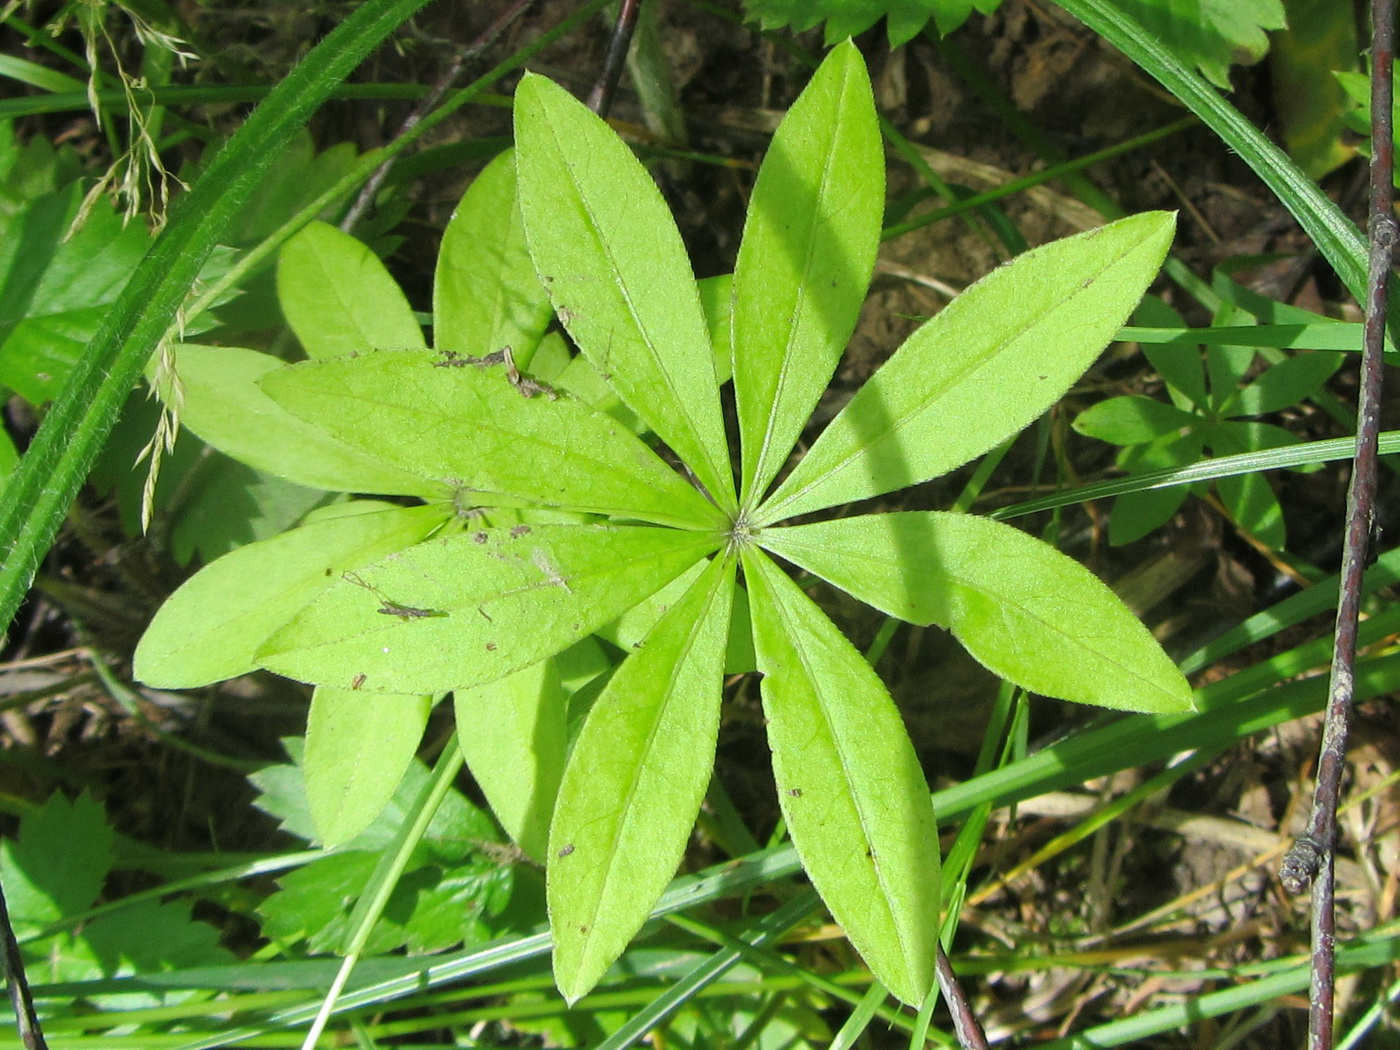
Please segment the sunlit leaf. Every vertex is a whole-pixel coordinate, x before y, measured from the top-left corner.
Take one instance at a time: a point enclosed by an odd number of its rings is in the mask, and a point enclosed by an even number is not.
[[[919,1005],[932,984],[939,923],[939,842],[927,785],[900,716],[880,679],[820,609],[764,554],[746,551],[743,562],[753,609],[754,636],[776,781],[785,822],[802,863],[832,914],[878,978],[899,1000]]]
[[[378,494],[450,497],[451,489],[398,467],[375,450],[353,447],[288,412],[263,392],[258,381],[288,366],[276,357],[244,348],[180,344],[175,347],[175,388],[168,376],[161,388],[162,399],[178,405],[180,422],[208,444],[255,469],[313,488]]]
[[[532,506],[601,513],[692,527],[716,527],[723,520],[714,506],[619,422],[569,397],[512,383],[507,363],[484,366],[423,351],[381,351],[350,358],[302,363],[267,375],[262,389],[283,408],[346,444],[385,459],[455,494],[465,506]]]
[[[563,89],[542,77],[526,76],[515,92],[517,172],[521,208],[532,257],[563,324],[595,368],[614,386],[622,400],[687,463],[721,507],[734,509],[733,484],[708,331],[689,261],[673,219],[652,178],[610,128]]]
[[[516,194],[513,152],[507,151],[496,158],[473,180],[444,231],[434,279],[433,346],[438,350],[479,357],[511,346],[520,367],[526,366],[552,316],[549,300],[537,276],[527,250]]]
[[[597,698],[574,745],[560,790],[549,841],[548,894],[556,984],[570,1003],[590,991],[649,916],[653,905],[675,874],[710,779],[717,733],[735,565],[731,558],[716,559],[630,655]]]
[[[834,50],[783,119],[768,150],[753,190],[733,280],[732,349],[742,450],[741,499],[749,507],[758,501],[788,456],[834,372],[857,321],[878,248],[884,197],[883,156],[870,84],[858,51],[849,41]]]
[[[314,691],[308,718],[303,764],[309,808],[321,843],[327,847],[338,846],[354,838],[374,821],[393,795],[422,738],[431,705],[431,697],[377,693],[367,694],[359,691],[321,686]]]
[[[134,658],[134,677],[150,685],[165,688],[192,688],[244,674],[256,668],[254,654],[267,638],[343,574],[417,542],[442,525],[445,511],[440,507],[403,508],[367,503],[357,508],[363,511],[309,524],[271,539],[239,548],[202,569],[163,604],[138,644]]]
[[[547,659],[482,686],[453,692],[458,741],[472,775],[485,795],[498,821],[525,854],[543,865],[546,855],[549,825],[564,765],[567,743],[566,696],[555,659]]]
[[[1017,433],[1055,402],[1081,376],[1120,327],[1156,275],[1172,238],[1174,216],[1152,211],[1029,251],[978,281],[912,335],[896,353],[853,397],[755,517],[759,526],[821,508],[866,498],[942,475]]]
[[[471,532],[423,543],[331,582],[322,596],[261,647],[259,664],[288,677],[347,688],[357,683],[363,690],[431,694],[487,683],[562,650],[659,588],[719,546],[721,537],[671,529],[604,525],[520,525]]]
[[[907,512],[852,517],[814,524],[764,530],[758,539],[764,546],[887,613],[913,623],[948,626],[973,656],[995,673],[1031,691],[1063,699],[1121,709],[1151,712],[1188,711],[1192,706],[1190,686],[1150,634],[1105,584],[1083,567],[1049,545],[1006,524],[968,515],[936,512]]]
[[[423,335],[405,295],[373,251],[362,242],[326,223],[313,221],[283,246],[277,271],[278,300],[289,324],[311,358],[333,357],[380,348],[423,348]]]

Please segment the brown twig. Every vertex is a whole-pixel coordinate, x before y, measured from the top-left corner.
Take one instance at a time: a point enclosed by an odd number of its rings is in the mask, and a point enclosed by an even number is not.
[[[470,63],[484,53],[504,32],[512,24],[525,13],[536,0],[517,0],[474,41],[459,51],[452,63],[425,96],[418,102],[400,127],[396,137],[401,136],[412,130],[425,115],[434,109]],[[340,223],[340,229],[349,233],[362,216],[368,211],[394,164],[396,158],[390,158],[377,168],[361,189],[355,201]]]
[[[601,117],[607,118],[626,58],[639,13],[641,0],[623,0],[605,60],[603,71],[587,99],[587,106]]]
[[[44,1039],[25,974],[21,955],[12,927],[2,888],[0,890],[0,937],[3,941],[3,969],[9,995],[15,1015],[17,1029],[24,1047],[28,1050],[48,1050]]]
[[[1356,448],[1348,505],[1333,660],[1313,806],[1306,831],[1300,836],[1285,858],[1280,876],[1286,889],[1296,894],[1312,883],[1312,967],[1309,1030],[1309,1050],[1330,1050],[1333,1044],[1335,920],[1334,909],[1334,866],[1337,835],[1336,814],[1345,759],[1349,712],[1353,696],[1356,637],[1361,587],[1374,518],[1380,398],[1382,385],[1387,286],[1397,226],[1393,209],[1392,66],[1394,51],[1394,0],[1372,0],[1372,131],[1371,194],[1368,225],[1370,253]]]
[[[966,998],[950,962],[940,943],[936,948],[935,971],[940,992],[949,1006],[954,1027],[960,1046],[967,1050],[988,1050],[989,1045],[982,1027]]]

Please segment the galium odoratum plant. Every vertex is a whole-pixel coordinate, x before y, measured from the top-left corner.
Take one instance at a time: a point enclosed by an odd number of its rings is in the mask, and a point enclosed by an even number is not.
[[[881,143],[869,82],[858,51],[848,42],[832,52],[779,127],[754,186],[732,285],[730,336],[740,452],[737,486],[720,407],[720,379],[696,283],[672,218],[650,176],[608,126],[550,80],[528,75],[515,92],[516,178],[528,249],[557,316],[594,370],[686,467],[679,474],[633,434],[575,399],[512,377],[509,362],[457,368],[439,351],[375,347],[278,369],[260,381],[264,392],[308,424],[453,491],[456,505],[548,508],[554,520],[485,527],[459,516],[432,537],[334,578],[256,649],[259,666],[375,703],[376,695],[485,694],[670,588],[592,706],[568,754],[548,833],[547,891],[557,985],[570,1002],[589,992],[637,932],[678,866],[711,773],[737,573],[742,569],[782,814],[801,861],[832,913],[883,984],[905,1003],[919,1003],[932,985],[939,912],[939,850],[928,788],[890,694],[862,657],[773,555],[906,622],[946,626],[990,670],[1033,692],[1112,708],[1159,712],[1189,709],[1190,688],[1148,632],[1095,576],[1051,547],[1007,525],[956,513],[902,512],[783,523],[940,476],[1017,433],[1055,402],[1098,356],[1154,278],[1172,238],[1172,215],[1145,213],[1029,252],[981,280],[913,335],[831,422],[792,471],[774,487],[853,330],[876,258],[884,194]],[[465,418],[478,427],[471,444],[444,441]]]

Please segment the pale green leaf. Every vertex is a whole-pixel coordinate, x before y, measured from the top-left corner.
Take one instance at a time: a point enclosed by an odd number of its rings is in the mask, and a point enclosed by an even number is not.
[[[732,347],[735,390],[742,447],[741,503],[752,508],[787,459],[833,373],[856,324],[878,249],[884,198],[884,170],[881,140],[870,84],[858,50],[848,41],[832,51],[781,123],[768,150],[753,190],[733,279]]]
[[[561,88],[541,77],[527,75],[515,92],[518,191],[526,233],[536,268],[566,329],[596,369],[608,379],[623,400],[689,466],[720,506],[733,512],[736,502],[710,341],[695,282],[676,224],[650,175],[605,123]]]
[[[564,765],[567,744],[566,697],[556,659],[550,658],[482,686],[455,690],[454,697],[458,741],[471,773],[502,827],[525,854],[540,864],[545,862],[549,825]]]
[[[375,451],[352,447],[286,411],[260,389],[259,380],[288,366],[271,355],[242,348],[178,344],[175,348],[176,386],[167,378],[159,387],[161,398],[179,407],[179,421],[208,444],[250,467],[301,485],[325,490],[449,499],[451,489],[400,468]]]
[[[827,427],[801,462],[754,518],[758,526],[803,513],[877,495],[945,474],[1021,430],[1058,400],[1090,365],[1121,326],[1157,272],[1172,238],[1174,216],[1152,211],[1029,251],[978,281],[912,335]]]
[[[906,512],[852,517],[807,525],[763,530],[758,539],[763,546],[893,616],[921,625],[933,623],[950,628],[970,653],[992,672],[1035,693],[1110,708],[1150,712],[1191,710],[1191,687],[1148,631],[1100,579],[1053,547],[1004,523],[962,514],[931,512]]]
[[[423,334],[401,289],[368,245],[326,223],[315,221],[298,232],[281,250],[277,272],[278,299],[285,317],[307,353],[312,358],[334,357],[377,348],[423,348]]]
[[[877,978],[899,999],[912,1005],[920,1004],[932,984],[939,923],[939,841],[928,788],[900,716],[879,677],[826,616],[765,554],[748,550],[742,559],[753,609],[754,640],[780,804],[794,846],[815,887]]]
[[[1140,395],[1127,395],[1109,399],[1092,406],[1074,419],[1072,426],[1077,432],[1096,439],[1121,445],[1146,443],[1201,423],[1201,417],[1170,404]]]
[[[710,778],[717,734],[735,566],[732,558],[717,558],[660,620],[599,694],[575,743],[560,789],[550,834],[547,884],[556,983],[567,1001],[575,1002],[593,987],[650,915],[651,909],[676,872]]]
[[[453,214],[444,233],[436,268],[434,288],[433,343],[437,350],[479,357],[510,345],[521,368],[527,365],[553,314],[548,300],[527,251],[516,193],[513,152],[507,151],[493,160],[472,182]]]
[[[391,799],[421,740],[432,704],[432,697],[381,693],[369,694],[360,691],[320,686],[313,693],[308,719],[303,764],[308,805],[321,843],[328,849],[350,841],[373,822]]]
[[[507,364],[484,365],[436,356],[430,351],[383,351],[334,360],[303,362],[265,377],[262,389],[283,408],[347,444],[383,458],[453,492],[464,506],[529,506],[614,515],[688,527],[715,528],[724,520],[714,506],[649,448],[614,419],[570,397],[511,383]]]
[[[268,540],[246,545],[218,559],[191,578],[163,604],[137,646],[134,658],[135,678],[159,688],[192,688],[244,674],[256,668],[254,653],[265,640],[343,574],[420,541],[444,522],[442,507],[402,508],[367,502],[354,505],[358,511],[311,523]]]
[[[432,694],[488,683],[562,650],[668,583],[721,544],[721,536],[642,526],[584,525],[518,525],[477,531],[425,542],[333,582],[321,597],[265,643],[259,654],[260,665],[294,679],[349,688],[356,681],[364,690]]]

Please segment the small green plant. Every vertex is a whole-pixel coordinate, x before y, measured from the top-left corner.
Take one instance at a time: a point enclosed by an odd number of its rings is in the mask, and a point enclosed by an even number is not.
[[[1208,344],[1203,358],[1195,347],[1143,345],[1143,353],[1165,383],[1171,404],[1139,394],[1111,398],[1082,412],[1072,424],[1078,433],[1124,447],[1117,458],[1117,466],[1131,474],[1174,468],[1197,462],[1207,453],[1226,456],[1297,444],[1300,437],[1256,418],[1291,407],[1317,393],[1342,362],[1340,353],[1302,352],[1271,365],[1249,381],[1244,381],[1256,358],[1255,347]],[[1286,542],[1285,518],[1277,499],[1263,474],[1253,473],[1219,479],[1214,485],[1221,503],[1237,526],[1274,550],[1282,550]],[[1205,483],[1128,493],[1116,498],[1109,524],[1109,543],[1119,545],[1138,540],[1170,520],[1190,492],[1204,493]],[[1167,321],[1181,325],[1174,313]]]
[[[517,745],[542,742],[503,823],[545,859],[556,984],[571,1002],[589,991],[625,948],[676,871],[711,774],[726,659],[737,623],[742,569],[782,811],[793,842],[818,891],[880,980],[904,1002],[919,1003],[931,987],[939,916],[939,850],[928,788],[889,693],[862,656],[770,555],[775,555],[908,622],[947,626],[986,667],[1033,692],[1121,709],[1160,712],[1190,709],[1190,687],[1144,628],[1092,574],[1052,548],[1006,525],[954,513],[874,513],[789,525],[790,521],[936,478],[1014,435],[1054,403],[1095,359],[1153,280],[1172,237],[1173,217],[1150,212],[1030,252],[983,279],[906,341],[786,474],[787,463],[855,325],[875,261],[884,196],[880,138],[868,77],[853,45],[836,47],[781,124],[756,181],[732,285],[727,342],[715,338],[675,225],[652,179],[610,128],[555,84],[531,75],[516,90],[516,155],[497,162],[497,228],[439,259],[433,350],[372,255],[337,271],[339,325],[317,331],[286,311],[313,360],[288,366],[250,352],[188,347],[180,367],[190,425],[245,444],[234,452],[343,490],[419,497],[424,506],[344,503],[281,537],[242,548],[200,572],[161,609],[137,652],[137,675],[154,685],[193,686],[262,667],[318,686],[312,709],[334,696],[340,719],[381,727],[394,746],[307,760],[307,782],[374,754],[390,788],[410,759],[430,697],[455,692],[460,735],[479,780],[477,724],[513,719]],[[683,464],[679,472],[629,428],[526,365],[552,306],[594,375]],[[587,712],[569,747],[565,705],[538,669],[602,630],[627,641],[627,658],[574,697],[571,710]],[[739,444],[737,485],[719,400],[724,363],[732,366]],[[484,283],[447,292],[444,274],[469,261]],[[202,398],[223,414],[196,412],[196,387],[222,373],[231,384]],[[444,296],[476,304],[471,324],[453,324]],[[286,282],[282,301],[325,310]],[[232,422],[252,411],[268,424],[258,435]],[[501,276],[531,258],[529,281]],[[717,369],[716,342],[733,350]]]
[[[30,981],[47,983],[70,982],[232,962],[232,955],[218,943],[219,930],[192,918],[188,900],[163,902],[152,892],[113,905],[97,906],[107,877],[117,865],[116,837],[99,802],[85,795],[71,801],[57,791],[42,805],[21,819],[17,837],[0,842],[0,868],[10,920],[20,943]],[[152,989],[145,994],[127,995],[126,1005],[152,1004],[186,997],[180,992],[161,993]]]

